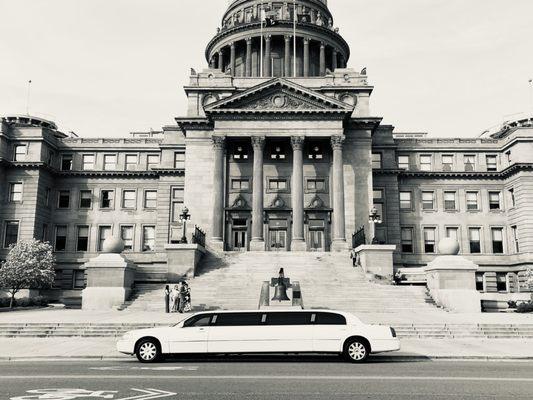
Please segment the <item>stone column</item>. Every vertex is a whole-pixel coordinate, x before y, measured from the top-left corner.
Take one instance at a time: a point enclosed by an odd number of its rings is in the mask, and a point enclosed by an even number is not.
[[[291,44],[292,36],[288,35],[284,35],[285,43],[284,65],[284,69],[285,77],[290,77],[291,75]]]
[[[224,166],[225,144],[225,137],[217,136],[212,137],[213,143],[214,158],[213,171],[213,199],[212,224],[211,245],[218,250],[223,250],[224,209],[224,174],[225,170]]]
[[[307,251],[304,236],[304,210],[303,165],[303,148],[305,138],[301,136],[290,137],[293,150],[293,159],[292,192],[292,209],[293,221],[292,232],[291,251]]]
[[[271,35],[266,35],[265,38],[265,51],[263,63],[264,67],[263,72],[264,70],[264,76],[269,78],[272,74],[271,67]]]
[[[347,249],[345,234],[345,215],[344,192],[343,154],[343,148],[344,136],[332,136],[331,141],[333,152],[333,169],[332,173],[333,199],[333,236],[332,251],[341,251]]]
[[[218,53],[218,67],[223,73],[224,71],[224,54],[223,49],[220,49]]]
[[[263,154],[265,142],[265,137],[259,136],[257,137],[252,137],[252,143],[254,155],[253,166],[253,178],[252,213],[252,237],[250,245],[250,251],[265,251],[263,216],[263,198],[264,194],[263,181]]]
[[[235,70],[236,62],[236,46],[234,42],[233,41],[230,45],[230,67],[232,76],[236,76]]]
[[[246,53],[245,72],[245,76],[249,78],[252,74],[252,38],[250,38],[252,37],[246,38]]]
[[[320,76],[325,76],[326,72],[326,68],[325,51],[325,45],[326,44],[322,43],[320,45]]]
[[[304,61],[303,72],[303,76],[308,78],[309,74],[309,47],[310,39],[308,38],[304,38],[304,58],[303,63]]]
[[[338,67],[337,54],[338,54],[336,49],[333,49],[332,54],[332,71],[335,71]]]

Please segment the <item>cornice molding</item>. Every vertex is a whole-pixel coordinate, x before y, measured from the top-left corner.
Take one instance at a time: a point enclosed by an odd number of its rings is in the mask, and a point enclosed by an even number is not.
[[[485,171],[476,171],[472,172],[460,171],[415,171],[397,170],[400,177],[419,178],[429,178],[452,179],[467,179],[471,178],[484,179],[505,179],[521,171],[533,171],[533,163],[518,163],[520,164],[515,164],[508,167],[502,171],[491,172]],[[381,173],[382,170],[374,170],[375,173]]]

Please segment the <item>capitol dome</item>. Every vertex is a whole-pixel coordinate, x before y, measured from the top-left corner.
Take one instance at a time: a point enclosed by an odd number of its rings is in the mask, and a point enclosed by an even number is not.
[[[223,15],[221,28],[217,28],[217,34],[208,44],[206,50],[206,58],[211,68],[217,68],[236,77],[283,77],[316,77],[325,76],[328,70],[333,71],[338,68],[345,68],[350,55],[349,47],[333,24],[333,17],[327,6],[327,0],[316,0],[276,1],[266,2],[258,0],[234,0]],[[294,3],[296,7],[296,19],[295,16]]]

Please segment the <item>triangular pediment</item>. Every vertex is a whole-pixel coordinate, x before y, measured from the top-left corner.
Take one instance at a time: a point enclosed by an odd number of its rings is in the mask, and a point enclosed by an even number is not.
[[[346,113],[351,113],[353,110],[353,106],[296,84],[287,80],[278,78],[238,93],[224,99],[220,100],[205,107],[206,114],[235,113],[259,113],[263,112],[268,113],[315,112]]]

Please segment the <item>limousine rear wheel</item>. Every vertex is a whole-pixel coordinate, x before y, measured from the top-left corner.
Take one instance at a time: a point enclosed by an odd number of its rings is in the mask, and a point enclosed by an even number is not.
[[[160,344],[154,339],[143,339],[138,343],[136,351],[136,355],[138,360],[143,363],[149,363],[158,361],[161,357],[161,353]]]
[[[344,351],[344,355],[347,360],[354,363],[363,362],[368,358],[370,351],[368,344],[364,340],[360,339],[351,339],[346,343]]]

